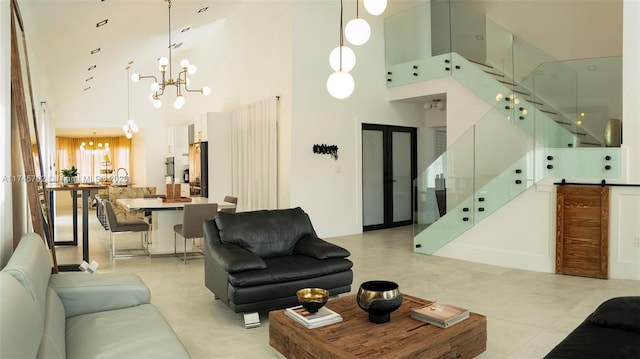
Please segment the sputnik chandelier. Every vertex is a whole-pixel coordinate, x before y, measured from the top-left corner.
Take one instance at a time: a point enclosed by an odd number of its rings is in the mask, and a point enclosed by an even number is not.
[[[207,86],[197,89],[189,89],[190,80],[186,75],[195,75],[197,71],[196,66],[192,64],[186,59],[182,59],[180,63],[180,69],[175,80],[172,75],[172,54],[171,50],[173,45],[171,38],[171,12],[172,0],[167,0],[168,5],[169,46],[169,57],[161,57],[158,61],[162,79],[159,83],[156,76],[142,76],[138,73],[134,73],[131,77],[132,82],[137,82],[141,79],[149,78],[155,80],[151,85],[151,93],[149,97],[155,108],[160,108],[162,105],[160,98],[165,92],[166,86],[175,86],[177,95],[173,105],[175,109],[181,109],[186,101],[182,93],[187,92],[198,92],[206,96],[211,93],[211,89]]]
[[[355,53],[352,49],[344,45],[344,37],[353,45],[358,46],[365,44],[369,40],[371,33],[371,29],[367,21],[359,17],[358,0],[356,0],[356,18],[349,21],[343,31],[343,1],[340,2],[340,28],[339,32],[340,36],[339,46],[333,49],[329,57],[329,61],[331,68],[335,71],[329,77],[327,81],[327,91],[335,98],[340,99],[344,99],[350,96],[353,92],[355,88],[355,83],[353,78],[349,72],[354,68],[356,61]],[[376,16],[382,14],[386,8],[387,4],[387,0],[364,0],[365,9],[371,14]]]

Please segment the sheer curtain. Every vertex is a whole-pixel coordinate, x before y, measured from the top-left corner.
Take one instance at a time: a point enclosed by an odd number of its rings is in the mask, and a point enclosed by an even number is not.
[[[237,211],[245,211],[277,208],[277,100],[275,96],[237,109],[232,112],[232,159],[233,192],[238,199]]]
[[[96,137],[78,138],[56,137],[56,161],[58,170],[68,169],[74,166],[78,169],[79,182],[95,182],[102,178],[112,176],[107,171],[112,170],[115,177],[117,168],[125,168],[126,172],[130,172],[130,140],[123,136],[116,137]],[[80,148],[83,141],[85,145],[84,149]],[[107,158],[110,163],[105,163]],[[93,141],[93,145],[88,144]],[[110,146],[105,146],[107,142]],[[98,144],[103,145],[98,148]],[[60,172],[56,175],[60,176]]]

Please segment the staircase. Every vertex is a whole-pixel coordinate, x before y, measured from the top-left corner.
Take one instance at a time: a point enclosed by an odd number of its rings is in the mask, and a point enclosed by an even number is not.
[[[414,244],[416,252],[432,254],[537,183],[546,179],[611,179],[620,177],[620,148],[603,148],[601,141],[580,126],[575,95],[577,76],[570,66],[561,62],[551,61],[537,65],[531,73],[517,81],[496,66],[482,62],[469,60],[454,51],[386,66],[388,88],[429,81],[444,77],[452,77],[489,105],[491,109],[424,171],[415,181],[415,205]],[[408,19],[395,19],[385,24],[402,23]],[[414,17],[421,11],[410,10],[410,14]]]

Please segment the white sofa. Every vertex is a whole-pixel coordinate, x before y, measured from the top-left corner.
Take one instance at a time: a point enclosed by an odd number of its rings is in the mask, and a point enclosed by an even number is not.
[[[150,293],[144,282],[134,273],[101,273],[91,274],[79,272],[52,274],[50,258],[44,242],[37,234],[31,233],[24,235],[9,261],[0,273],[0,358],[162,358],[190,358],[188,353],[168,323],[154,305],[150,304]]]

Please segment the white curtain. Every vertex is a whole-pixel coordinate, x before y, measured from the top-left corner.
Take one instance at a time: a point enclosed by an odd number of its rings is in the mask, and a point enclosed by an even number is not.
[[[277,208],[277,98],[274,96],[237,109],[232,112],[232,134],[233,192],[238,199],[237,206],[237,211],[246,211]]]

